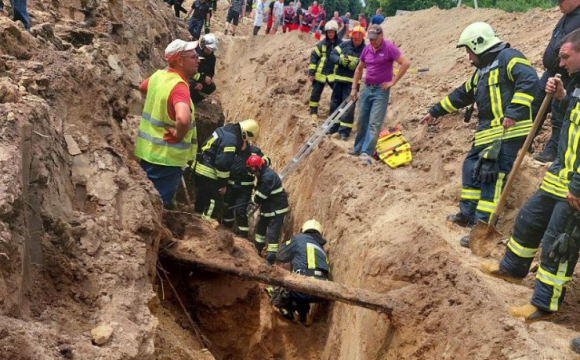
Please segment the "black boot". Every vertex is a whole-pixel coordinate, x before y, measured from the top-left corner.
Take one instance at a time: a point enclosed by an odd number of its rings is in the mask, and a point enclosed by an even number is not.
[[[533,158],[538,161],[543,163],[552,162],[556,159],[557,155],[557,149],[554,149],[554,147],[548,144],[541,153],[534,155]]]
[[[580,337],[572,339],[572,340],[570,344],[571,345],[571,349],[578,354],[580,354]]]
[[[459,226],[464,227],[470,227],[476,224],[475,223],[474,221],[468,218],[463,214],[460,212],[456,214],[451,214],[446,217],[446,221],[450,221]]]

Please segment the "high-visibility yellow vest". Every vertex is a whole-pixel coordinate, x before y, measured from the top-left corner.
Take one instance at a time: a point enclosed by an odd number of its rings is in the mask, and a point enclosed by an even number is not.
[[[144,107],[140,121],[138,135],[135,146],[135,156],[148,162],[159,165],[183,167],[189,160],[194,160],[197,149],[197,135],[194,112],[194,106],[190,99],[190,106],[192,110],[190,129],[181,142],[173,144],[167,142],[162,138],[167,127],[175,127],[175,121],[170,119],[167,109],[167,103],[172,89],[181,82],[189,86],[187,82],[183,80],[179,74],[158,69],[149,79]]]

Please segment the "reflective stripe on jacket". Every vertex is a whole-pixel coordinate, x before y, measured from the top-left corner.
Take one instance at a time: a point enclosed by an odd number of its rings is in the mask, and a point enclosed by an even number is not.
[[[330,60],[336,67],[334,79],[335,81],[352,83],[355,71],[355,69],[351,69],[347,66],[341,65],[339,61],[341,57],[348,57],[351,62],[356,62],[358,65],[359,58],[365,46],[364,40],[359,46],[355,46],[352,40],[342,42],[339,46],[336,46],[330,55]]]
[[[292,271],[303,270],[319,270],[326,274],[330,272],[329,260],[327,255],[323,248],[326,241],[318,232],[308,232],[295,235],[292,239],[285,242],[280,245],[277,255],[277,260],[284,263],[292,262]]]
[[[536,72],[523,54],[505,45],[503,49],[499,50],[494,60],[487,66],[478,70],[471,78],[431,108],[429,112],[432,116],[437,117],[450,113],[476,102],[478,110],[478,125],[475,135],[475,146],[483,146],[501,138],[508,139],[527,136],[532,126],[532,115],[531,104],[539,88],[539,80]],[[504,132],[502,122],[504,117],[516,120],[516,125]]]
[[[309,76],[314,76],[316,81],[325,82],[332,82],[334,77],[335,65],[329,61],[327,61],[330,54],[337,44],[338,42],[335,38],[334,43],[327,39],[324,39],[316,44],[315,48],[312,52],[309,67]]]
[[[271,217],[288,212],[289,208],[287,194],[284,189],[280,178],[270,167],[264,167],[259,175],[253,199],[254,202],[261,206],[260,212],[260,216]]]
[[[192,110],[190,128],[186,135],[181,142],[173,144],[167,142],[162,138],[167,128],[171,127],[175,128],[175,121],[170,119],[167,109],[167,103],[171,92],[177,84],[182,83],[188,86],[187,82],[182,79],[179,74],[158,69],[149,79],[146,98],[138,130],[138,135],[135,145],[135,156],[148,162],[159,165],[180,167],[185,166],[187,162],[194,159],[197,148],[197,134],[194,113],[194,105],[190,102],[190,106]]]
[[[202,150],[203,153],[196,166],[195,170],[198,175],[219,181],[219,187],[223,187],[227,185],[230,174],[230,170],[235,156],[241,147],[241,134],[238,124],[228,124],[215,130],[209,138],[203,143]]]

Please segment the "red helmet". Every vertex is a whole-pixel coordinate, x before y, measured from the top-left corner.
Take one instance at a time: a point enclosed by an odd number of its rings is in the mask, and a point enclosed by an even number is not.
[[[249,157],[246,161],[246,165],[248,169],[261,169],[264,165],[264,160],[259,156],[254,154]]]

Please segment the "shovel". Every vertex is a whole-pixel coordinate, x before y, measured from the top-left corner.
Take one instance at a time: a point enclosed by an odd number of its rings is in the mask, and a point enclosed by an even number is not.
[[[543,116],[552,98],[552,94],[546,94],[544,99],[534,121],[533,126],[527,137],[525,142],[520,150],[511,170],[497,206],[494,212],[491,216],[488,223],[479,220],[472,230],[469,244],[473,254],[484,257],[489,256],[494,248],[500,241],[503,236],[495,227],[510,189],[525,155],[532,142],[538,128],[541,122],[540,120]],[[560,74],[556,74],[556,77],[560,78]]]

